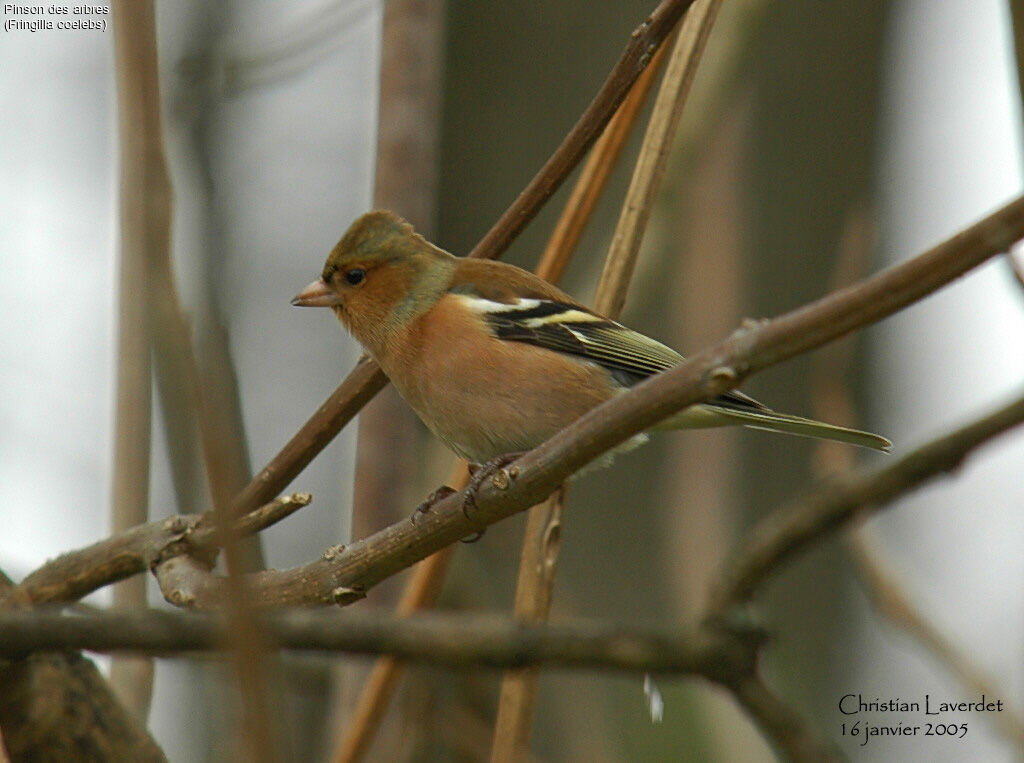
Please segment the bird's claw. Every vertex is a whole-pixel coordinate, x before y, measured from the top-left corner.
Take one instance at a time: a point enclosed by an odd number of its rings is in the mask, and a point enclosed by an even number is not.
[[[417,506],[410,518],[413,525],[416,525],[416,518],[420,515],[428,513],[435,504],[447,497],[457,492],[452,488],[446,485],[442,485],[429,494],[426,499]]]
[[[469,519],[469,510],[476,507],[476,495],[482,485],[489,479],[493,479],[494,486],[500,489],[506,489],[517,474],[511,471],[505,471],[505,467],[517,460],[524,452],[514,452],[499,456],[483,464],[473,464],[469,466],[471,477],[465,490],[465,496],[462,507],[464,515]]]

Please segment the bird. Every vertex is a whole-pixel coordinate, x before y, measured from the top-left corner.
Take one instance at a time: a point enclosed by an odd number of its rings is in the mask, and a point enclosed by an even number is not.
[[[685,358],[674,349],[593,311],[553,285],[513,265],[496,261],[457,257],[431,244],[400,217],[384,209],[357,217],[330,253],[319,277],[292,299],[292,306],[331,308],[341,323],[375,361],[429,430],[453,451],[474,465],[486,465],[533,448],[596,406],[628,390],[646,378],[681,364]],[[741,392],[733,390],[684,409],[657,425],[656,429],[698,428],[736,425],[838,441],[888,452],[892,442],[879,435],[775,411]]]

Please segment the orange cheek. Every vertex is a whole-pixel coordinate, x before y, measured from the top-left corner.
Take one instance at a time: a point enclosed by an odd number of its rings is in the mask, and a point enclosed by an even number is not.
[[[402,274],[391,268],[379,267],[370,270],[364,283],[357,287],[344,287],[341,307],[338,313],[339,318],[354,337],[373,355],[379,360],[386,351],[389,336],[394,330],[396,321],[395,310],[401,301],[401,296],[408,293],[408,287]]]

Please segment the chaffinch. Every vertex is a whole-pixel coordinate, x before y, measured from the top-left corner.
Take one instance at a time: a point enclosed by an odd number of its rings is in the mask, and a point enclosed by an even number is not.
[[[478,465],[535,447],[586,412],[651,375],[678,365],[685,358],[670,348],[590,310],[554,286],[517,267],[500,262],[456,257],[430,244],[399,217],[387,211],[372,211],[357,219],[330,253],[320,277],[291,300],[295,306],[329,307],[381,368],[430,430],[460,456]],[[776,412],[740,392],[730,391],[709,402],[690,406],[657,426],[661,429],[738,425],[840,441],[886,451],[892,443],[878,435]]]

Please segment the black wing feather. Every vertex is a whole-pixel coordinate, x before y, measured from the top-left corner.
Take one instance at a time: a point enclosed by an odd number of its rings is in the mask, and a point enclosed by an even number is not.
[[[532,300],[520,309],[503,305],[501,310],[485,313],[486,320],[495,336],[503,340],[522,342],[586,359],[606,369],[622,386],[631,387],[649,376],[679,365],[685,359],[669,347],[577,305],[547,300]],[[740,392],[729,391],[710,402],[715,406],[740,411],[769,412],[768,408]]]

